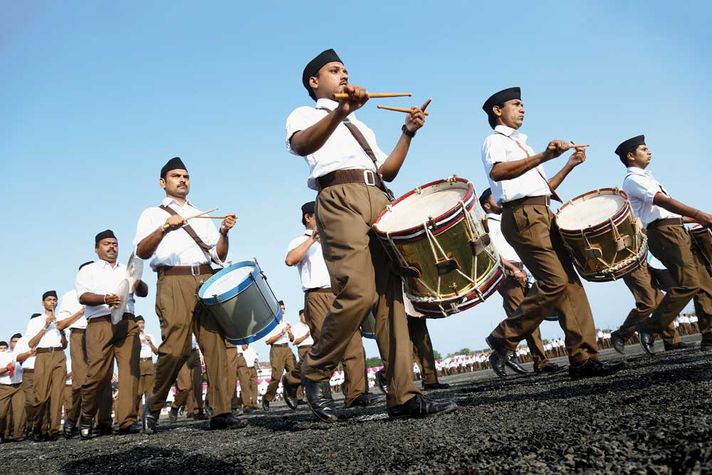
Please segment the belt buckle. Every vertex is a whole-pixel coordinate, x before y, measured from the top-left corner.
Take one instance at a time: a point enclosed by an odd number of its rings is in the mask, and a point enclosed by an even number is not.
[[[370,186],[376,186],[375,174],[373,171],[369,170],[364,170],[363,172],[365,185],[366,184]]]
[[[199,276],[200,274],[200,265],[202,264],[192,264],[190,265],[191,271],[191,275],[194,276]]]

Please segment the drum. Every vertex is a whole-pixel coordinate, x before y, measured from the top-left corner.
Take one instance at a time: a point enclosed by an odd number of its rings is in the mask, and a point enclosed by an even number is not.
[[[693,242],[699,253],[704,263],[712,275],[712,229],[699,225],[695,225],[689,229]]]
[[[374,223],[373,229],[403,278],[406,297],[411,300],[414,309],[427,317],[445,317],[472,307],[482,302],[493,293],[504,276],[502,264],[495,248],[490,242],[483,223],[485,218],[473,186],[469,181],[454,176],[448,179],[431,182],[415,189],[399,198],[384,210]]]
[[[236,345],[252,343],[267,335],[282,319],[283,315],[280,306],[259,266],[256,261],[241,261],[224,268],[214,275],[201,286],[198,293],[200,300],[205,306],[207,310],[216,320],[227,340]]]
[[[643,265],[646,261],[648,248],[647,239],[640,223],[634,216],[626,194],[618,189],[604,188],[580,195],[562,206],[557,213],[555,219],[565,246],[568,250],[580,275],[588,281],[599,282],[615,280]]]

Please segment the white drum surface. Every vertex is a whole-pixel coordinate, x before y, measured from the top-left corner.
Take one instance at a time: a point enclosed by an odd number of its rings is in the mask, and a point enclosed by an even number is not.
[[[576,201],[561,209],[557,216],[557,223],[560,229],[569,230],[579,230],[600,224],[608,220],[624,207],[626,202],[622,196],[615,194],[601,194],[603,195],[593,196],[584,200]]]
[[[384,214],[376,226],[378,230],[386,233],[399,231],[421,225],[430,218],[434,218],[450,210],[464,197],[467,191],[467,185],[458,183],[454,185],[446,183],[423,189],[423,194],[413,194],[395,205],[390,212]]]
[[[254,271],[254,266],[244,266],[236,269],[219,278],[207,288],[203,295],[206,297],[217,295],[221,295],[239,286],[239,284],[243,282],[248,275]]]

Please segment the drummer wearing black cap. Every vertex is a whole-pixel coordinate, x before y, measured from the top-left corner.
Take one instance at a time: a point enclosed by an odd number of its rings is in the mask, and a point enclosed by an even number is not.
[[[551,140],[543,152],[537,153],[526,144],[527,136],[517,130],[523,125],[525,112],[519,87],[513,87],[495,93],[485,101],[483,108],[494,131],[486,138],[482,148],[482,158],[494,199],[503,209],[501,224],[502,233],[534,277],[536,281],[516,311],[508,318],[502,321],[486,339],[493,351],[489,361],[503,373],[505,364],[520,372],[524,371],[513,356],[519,342],[534,332],[547,316],[558,313],[560,324],[565,333],[570,364],[569,371],[573,379],[611,374],[622,368],[622,364],[610,365],[599,361],[594,322],[587,296],[562,241],[548,205],[550,198],[558,199],[555,190],[569,173],[585,160],[585,148],[578,147],[561,170],[552,179],[547,179],[542,164],[575,147],[572,143],[561,140]]]
[[[36,442],[45,439],[56,440],[60,429],[62,400],[66,376],[66,359],[62,345],[62,334],[57,328],[55,313],[55,308],[57,304],[57,293],[53,289],[42,294],[44,313],[36,318],[31,318],[26,331],[29,348],[35,348],[36,355],[34,363],[34,379],[33,383],[34,401],[32,412],[35,416],[33,423],[32,437]],[[47,433],[43,433],[44,419],[42,415],[48,410],[49,416],[49,428]]]
[[[434,402],[425,400],[412,381],[412,351],[402,299],[401,280],[392,271],[384,251],[370,231],[374,221],[389,202],[384,182],[395,179],[406,157],[412,140],[425,121],[424,110],[429,102],[407,114],[398,141],[390,155],[385,154],[377,145],[375,134],[353,114],[368,101],[366,89],[348,84],[349,76],[343,63],[333,49],[321,53],[307,64],[302,75],[302,83],[311,98],[316,101],[316,107],[298,107],[287,119],[287,145],[290,152],[305,159],[309,168],[308,186],[319,192],[316,202],[317,227],[335,298],[324,320],[320,337],[306,358],[303,367],[304,388],[308,403],[317,417],[330,422],[336,420],[335,408],[322,383],[327,383],[353,337],[370,311],[376,315],[376,334],[380,348],[387,348],[389,392],[387,402],[390,417],[420,416],[455,409],[453,402]],[[335,102],[334,93],[346,93],[348,98]]]
[[[693,249],[691,239],[683,223],[698,223],[704,226],[712,226],[712,214],[692,207],[673,198],[648,169],[652,156],[642,134],[622,142],[614,151],[627,169],[622,188],[627,193],[634,212],[646,227],[650,251],[669,270],[674,282],[648,320],[642,321],[638,328],[641,344],[645,350],[652,354],[653,336],[662,334],[693,297],[702,336],[701,351],[712,351],[712,279],[700,257]]]
[[[156,307],[161,325],[162,339],[159,349],[153,392],[144,421],[144,431],[154,434],[161,410],[181,368],[191,353],[191,334],[195,333],[204,356],[208,380],[208,395],[213,410],[210,425],[211,429],[220,429],[241,427],[247,424],[232,417],[229,392],[225,387],[228,364],[224,338],[214,319],[199,302],[197,295],[200,286],[212,276],[211,261],[221,265],[228,255],[229,245],[228,233],[236,223],[235,214],[227,214],[218,231],[209,219],[186,220],[201,212],[187,199],[190,189],[190,178],[186,165],[176,156],[161,168],[159,184],[167,194],[161,205],[144,210],[139,219],[134,243],[138,258],[149,259],[151,268],[158,273]]]
[[[114,309],[128,303],[129,289],[121,296],[118,292],[127,277],[127,268],[118,262],[118,241],[112,230],[105,230],[95,235],[95,251],[99,260],[81,268],[76,276],[75,287],[80,303],[85,306],[84,314],[87,320],[85,339],[87,366],[86,378],[81,390],[81,407],[80,436],[84,439],[92,437],[93,421],[99,408],[102,391],[113,375],[114,357],[117,361],[119,389],[116,410],[120,434],[129,434],[138,432],[136,408],[135,402],[138,382],[139,350],[138,330],[134,318],[129,309],[124,312],[118,323],[113,324],[111,314]],[[147,290],[144,283],[138,295],[146,296]],[[102,430],[108,431],[108,426]]]

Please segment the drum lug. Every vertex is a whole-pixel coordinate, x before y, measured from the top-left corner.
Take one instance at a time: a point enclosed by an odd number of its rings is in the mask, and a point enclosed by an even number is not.
[[[588,260],[589,259],[597,260],[602,257],[602,250],[597,247],[589,247],[584,250],[587,256]]]
[[[436,261],[436,265],[437,271],[439,276],[442,276],[446,274],[455,270],[459,270],[460,266],[456,260],[452,258],[441,258]]]
[[[480,237],[476,239],[470,241],[470,245],[474,255],[478,255],[484,251],[486,247],[490,244],[491,240],[488,234],[485,234]]]
[[[619,252],[631,246],[632,244],[632,238],[628,235],[623,235],[616,239],[617,252],[618,251]]]

